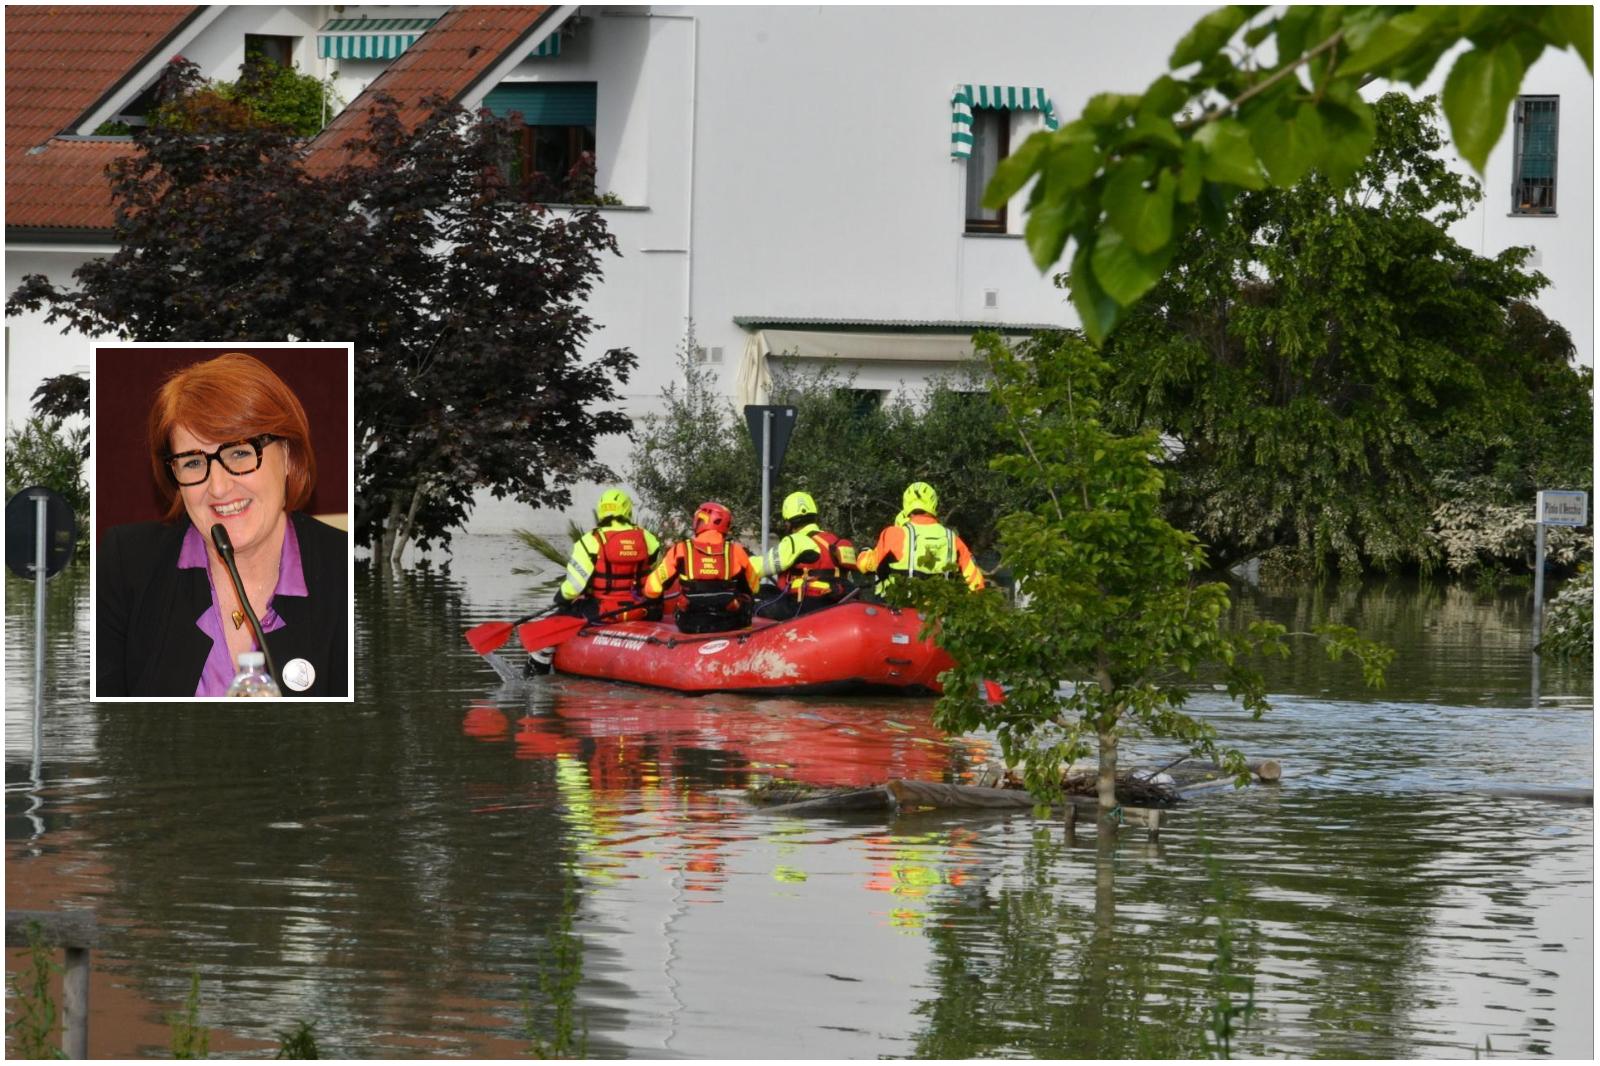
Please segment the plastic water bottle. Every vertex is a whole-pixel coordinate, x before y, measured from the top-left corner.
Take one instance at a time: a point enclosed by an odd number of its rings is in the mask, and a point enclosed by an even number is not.
[[[228,689],[227,697],[281,697],[281,692],[272,677],[265,669],[265,655],[259,651],[246,651],[238,655],[238,673]]]

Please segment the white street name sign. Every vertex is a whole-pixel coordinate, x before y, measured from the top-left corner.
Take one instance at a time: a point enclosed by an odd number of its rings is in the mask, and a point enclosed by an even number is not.
[[[1537,495],[1537,521],[1543,525],[1581,527],[1587,525],[1587,493],[1583,491],[1549,490],[1540,490]]]

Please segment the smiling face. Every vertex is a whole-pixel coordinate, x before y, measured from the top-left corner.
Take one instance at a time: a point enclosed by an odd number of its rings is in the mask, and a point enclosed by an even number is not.
[[[262,447],[260,467],[248,474],[231,474],[218,460],[209,464],[207,479],[199,484],[179,487],[179,492],[191,521],[209,541],[211,527],[219,522],[227,529],[236,556],[245,558],[264,553],[276,553],[280,548],[286,515],[285,508],[287,461],[284,441],[274,441]],[[171,450],[176,453],[198,450],[208,453],[215,451],[222,442],[198,438],[181,424],[172,433]]]

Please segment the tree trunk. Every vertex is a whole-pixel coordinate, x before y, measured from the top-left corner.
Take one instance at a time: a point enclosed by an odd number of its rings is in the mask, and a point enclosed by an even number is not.
[[[382,526],[382,533],[377,542],[377,548],[374,552],[374,565],[379,575],[387,575],[390,571],[391,561],[396,537],[400,523],[400,500],[391,495],[389,512]]]
[[[1116,795],[1117,753],[1118,739],[1114,730],[1107,729],[1098,732],[1099,750],[1099,758],[1097,784],[1097,795],[1099,807],[1099,816],[1103,824],[1112,810],[1118,806]]]
[[[399,524],[394,536],[391,559],[392,567],[398,570],[401,566],[403,553],[411,538],[415,525],[416,515],[426,495],[427,481],[419,481],[413,490],[408,510]],[[399,509],[397,501],[393,514],[398,514]]]

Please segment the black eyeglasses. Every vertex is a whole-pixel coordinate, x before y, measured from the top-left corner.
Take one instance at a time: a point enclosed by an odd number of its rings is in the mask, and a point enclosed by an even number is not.
[[[259,468],[263,448],[268,444],[285,438],[272,434],[261,434],[246,439],[225,443],[212,452],[193,450],[180,453],[166,453],[163,458],[170,477],[178,486],[190,486],[204,483],[209,476],[210,464],[213,460],[219,462],[226,471],[237,476],[251,473]]]

